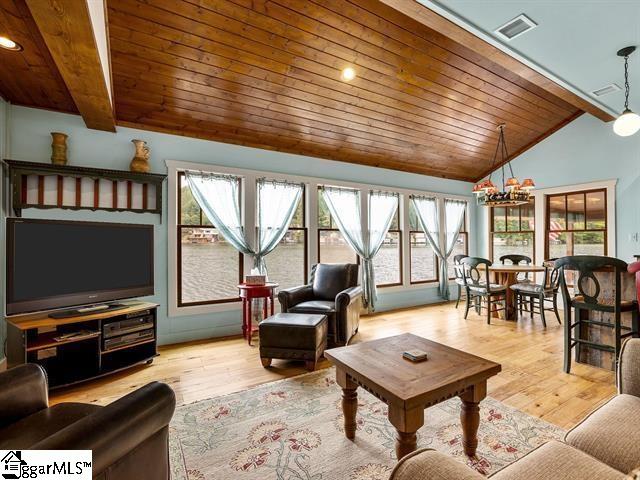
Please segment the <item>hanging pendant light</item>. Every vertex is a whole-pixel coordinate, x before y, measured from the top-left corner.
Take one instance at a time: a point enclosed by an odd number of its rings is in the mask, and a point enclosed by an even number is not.
[[[617,56],[624,57],[625,62],[624,66],[625,72],[625,99],[624,110],[620,116],[614,121],[613,129],[616,134],[620,136],[629,136],[635,134],[640,128],[640,116],[630,110],[628,105],[629,101],[629,94],[630,90],[628,76],[628,57],[635,51],[636,47],[634,46],[630,46],[622,49],[617,52]]]
[[[486,179],[474,185],[472,193],[477,196],[477,201],[479,205],[487,206],[491,207],[496,206],[513,206],[528,203],[531,194],[530,191],[536,186],[531,178],[525,179],[521,184],[515,176],[508,156],[504,133],[504,124],[498,125],[499,135],[498,142],[491,165],[492,174]],[[493,169],[498,157],[498,152],[500,152],[501,158],[502,186],[502,190],[498,189],[491,180]],[[509,169],[510,176],[505,182],[505,164]]]

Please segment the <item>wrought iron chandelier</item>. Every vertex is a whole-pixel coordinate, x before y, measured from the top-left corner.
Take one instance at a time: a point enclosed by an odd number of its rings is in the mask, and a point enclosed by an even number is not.
[[[476,184],[473,188],[473,192],[477,197],[477,204],[490,207],[501,206],[514,206],[528,203],[530,199],[531,190],[536,186],[531,178],[526,178],[521,184],[514,174],[508,155],[504,134],[504,123],[498,126],[499,134],[498,142],[491,166],[491,173],[488,178]],[[502,189],[500,191],[491,180],[493,173],[494,167],[498,158],[498,152],[501,156]],[[505,165],[508,166],[510,177],[505,180]]]

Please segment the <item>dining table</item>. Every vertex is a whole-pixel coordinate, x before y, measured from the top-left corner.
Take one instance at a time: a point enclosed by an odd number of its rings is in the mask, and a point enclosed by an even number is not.
[[[504,319],[513,321],[517,320],[517,315],[515,303],[515,295],[513,291],[510,287],[519,282],[518,275],[522,273],[529,273],[533,274],[542,272],[546,269],[542,266],[528,264],[515,265],[495,264],[488,267],[489,271],[492,276],[492,283],[503,285],[507,287],[506,294],[506,303],[504,313]],[[499,318],[501,312],[493,312],[492,317]],[[530,278],[531,281],[535,281],[535,274],[534,278]]]

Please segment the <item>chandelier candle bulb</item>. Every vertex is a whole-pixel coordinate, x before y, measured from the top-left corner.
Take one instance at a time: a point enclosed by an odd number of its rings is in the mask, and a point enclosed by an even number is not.
[[[520,184],[517,178],[513,177],[512,177],[508,179],[506,183],[506,186],[511,189],[518,189],[520,186]]]
[[[519,187],[523,190],[531,190],[536,187],[532,179],[528,178],[526,178]]]

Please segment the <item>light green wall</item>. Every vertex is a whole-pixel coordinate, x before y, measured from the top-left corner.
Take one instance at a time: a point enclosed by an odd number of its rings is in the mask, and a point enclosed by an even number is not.
[[[471,187],[469,183],[356,165],[196,139],[119,127],[116,134],[86,129],[80,117],[71,115],[20,107],[12,107],[10,131],[11,147],[10,158],[31,161],[48,162],[50,156],[51,130],[68,133],[69,159],[70,164],[118,169],[127,169],[133,153],[131,139],[140,138],[147,141],[151,149],[152,172],[166,173],[165,160],[170,159],[212,164],[373,184],[377,185],[464,195],[469,195]],[[157,215],[101,212],[77,212],[49,210],[24,212],[30,216],[84,220],[153,223],[155,227],[156,294],[152,299],[162,305],[159,323],[160,342],[168,343],[240,333],[240,312],[174,317],[167,316],[167,222],[165,217],[161,223]],[[436,284],[423,288],[394,292],[380,292],[379,310],[429,303],[439,300]],[[470,250],[476,251],[471,234]],[[472,229],[475,224],[473,213],[470,218]],[[165,190],[165,216],[167,207]]]

